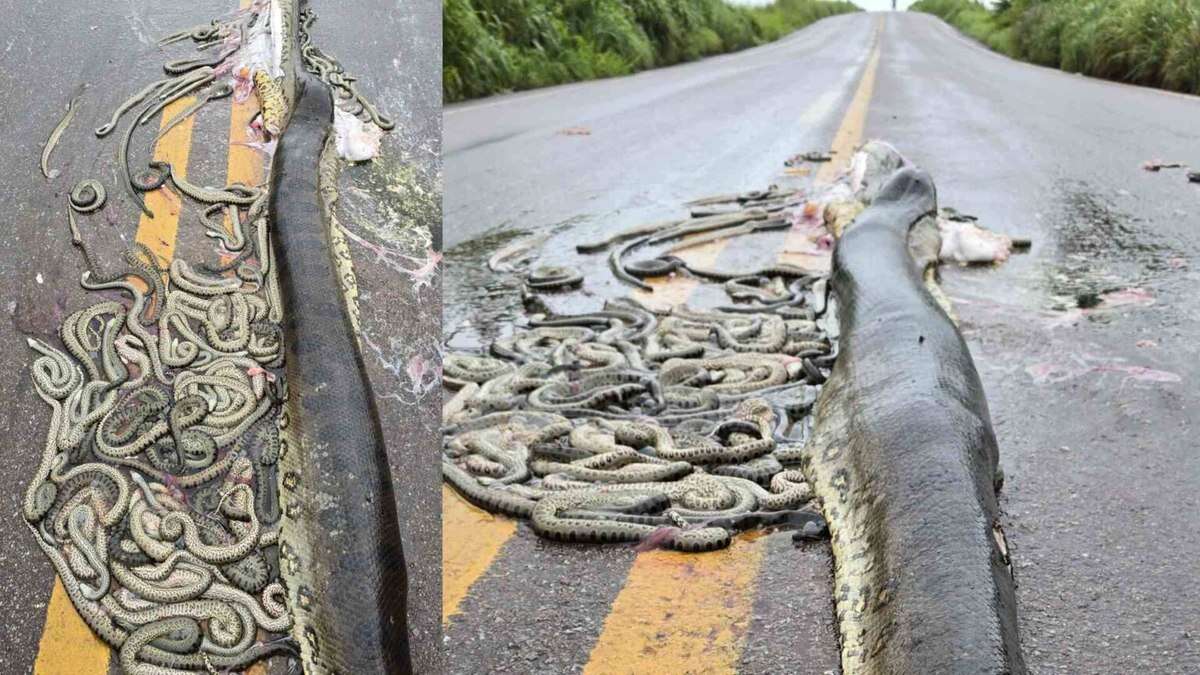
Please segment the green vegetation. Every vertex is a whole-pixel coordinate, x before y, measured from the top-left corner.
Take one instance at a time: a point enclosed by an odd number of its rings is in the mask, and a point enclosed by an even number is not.
[[[1200,0],[1004,0],[991,10],[972,0],[920,0],[909,9],[934,14],[995,50],[1026,61],[1098,77],[1196,94],[1200,94]]]
[[[758,8],[734,7],[721,0],[445,0],[443,4],[444,98],[449,102],[509,91],[626,74],[742,49],[771,41],[822,18],[859,9],[851,2],[816,0],[779,0],[770,6]]]

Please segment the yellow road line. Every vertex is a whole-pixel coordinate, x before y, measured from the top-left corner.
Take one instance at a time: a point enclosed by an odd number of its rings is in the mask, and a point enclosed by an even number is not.
[[[106,643],[96,637],[74,608],[64,587],[56,575],[46,614],[46,618],[33,669],[34,675],[107,675],[109,668],[110,650]]]
[[[448,625],[452,617],[458,613],[460,604],[472,586],[490,566],[504,545],[516,532],[516,522],[505,517],[491,514],[468,503],[451,488],[442,484],[442,592],[443,626]]]
[[[259,110],[256,96],[252,95],[242,102],[232,101],[231,106],[226,184],[241,183],[249,185],[258,185],[263,181],[266,173],[264,158],[258,150],[245,144],[258,140],[252,134],[249,125]],[[233,233],[233,223],[226,216],[225,223],[228,232]]]
[[[585,675],[618,675],[648,673],[696,674],[734,673],[753,611],[754,587],[765,552],[765,544],[755,535],[740,535],[726,550],[701,554],[688,554],[668,551],[653,551],[639,554],[609,612],[584,671]],[[653,309],[685,303],[700,284],[694,277],[681,275],[647,280],[654,292],[636,291],[631,295]],[[695,266],[711,267],[731,240],[723,239],[688,249],[680,255]]]
[[[753,536],[738,536],[727,550],[701,554],[655,551],[638,554],[609,613],[584,670],[585,675],[618,675],[648,673],[734,673],[752,614],[755,584],[766,548]],[[663,309],[687,302],[701,281],[687,275],[646,279],[653,292],[636,290],[631,295],[650,308]],[[697,267],[712,267],[732,239],[722,239],[681,251],[679,256]]]
[[[654,551],[639,555],[605,622],[602,634],[591,652],[584,675],[629,675],[652,672],[689,675],[734,673],[750,626],[754,597],[754,587],[766,550],[765,539],[742,535],[726,550],[701,554]]]
[[[736,538],[728,550],[697,555],[658,551],[639,555],[611,609],[584,671],[585,675],[622,675],[648,672],[680,674],[735,673],[752,619],[755,585],[766,554],[766,539],[746,533]],[[846,163],[861,140],[879,61],[881,21],[875,25],[869,57],[854,96],[835,136],[833,147],[842,163]],[[698,283],[692,278],[682,277],[654,281],[655,292],[637,294],[642,301],[676,303],[686,300]],[[689,262],[702,266],[714,262],[729,240],[723,240],[690,250]],[[819,183],[830,183],[843,166],[831,162],[824,165],[815,180]],[[819,269],[827,266],[828,253],[792,261]],[[788,243],[804,235],[788,233]]]
[[[56,576],[34,667],[36,675],[105,675],[109,669],[110,650],[102,641],[95,637],[73,607],[60,581]],[[141,214],[135,240],[147,246],[154,254],[162,266],[168,266],[174,254],[181,203],[180,198],[168,190],[162,189],[145,194],[146,203],[155,214],[153,218]],[[193,126],[193,118],[188,118],[163,136],[155,146],[154,159],[171,163],[172,170],[186,176]],[[166,107],[162,113],[162,124],[194,102],[194,98],[186,97]]]
[[[881,51],[880,47],[884,16],[879,16],[872,34],[872,45],[868,60],[854,96],[834,137],[832,146],[833,161],[822,164],[815,177],[815,183],[826,184],[832,182],[840,171],[846,167],[856,148],[861,142],[866,122],[869,104],[873,94]]]
[[[873,95],[881,51],[881,40],[884,18],[880,15],[874,28],[870,53],[854,95],[835,134],[831,148],[833,161],[823,163],[813,179],[817,186],[831,184],[841,172],[846,169],[857,147],[862,143],[870,102]],[[789,263],[817,271],[828,271],[831,257],[827,251],[819,250],[807,231],[793,229],[788,231],[782,250],[777,260],[782,263]]]
[[[823,163],[813,179],[816,184],[827,184],[832,182],[840,171],[844,169],[862,139],[870,100],[872,96],[880,57],[880,40],[885,19],[880,15],[873,28],[870,49],[867,62],[850,104],[836,133],[831,147],[834,161]],[[637,290],[632,295],[652,309],[684,302],[701,283],[693,277],[681,275],[676,277],[647,278],[647,283],[653,288],[652,292]],[[731,239],[723,239],[679,252],[679,257],[698,267],[712,266]],[[827,269],[827,257],[804,254],[785,254],[780,262],[789,262],[818,270]],[[788,234],[783,250],[788,251],[796,236],[794,231]]]
[[[146,204],[155,215],[150,217],[142,213],[140,217],[135,241],[143,244],[153,252],[161,266],[167,268],[173,258],[182,203],[181,197],[171,190],[160,189],[145,193]],[[154,149],[154,160],[170,163],[173,172],[186,178],[195,116],[190,116],[169,131],[159,140]],[[191,97],[184,97],[167,106],[162,113],[163,124],[196,101]]]

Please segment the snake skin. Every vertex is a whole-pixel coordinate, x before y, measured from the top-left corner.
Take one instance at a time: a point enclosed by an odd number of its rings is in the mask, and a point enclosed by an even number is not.
[[[330,92],[317,78],[301,77],[295,110],[275,156],[271,202],[277,229],[278,270],[284,306],[304,310],[285,312],[287,403],[280,423],[281,443],[279,462],[282,514],[280,544],[281,567],[306,673],[411,673],[406,617],[406,569],[400,541],[390,471],[374,404],[351,323],[339,295],[339,278],[330,253],[329,230],[318,192],[318,161],[333,119]]]
[[[873,202],[844,234],[835,251],[833,281],[841,307],[842,354],[817,401],[818,421],[804,459],[805,471],[821,500],[830,528],[835,562],[836,610],[840,635],[843,673],[943,672],[1026,673],[1017,633],[1014,585],[996,500],[998,450],[982,386],[963,338],[924,283],[923,272],[909,253],[910,234],[928,214],[936,212],[936,193],[928,174],[906,167],[879,181]],[[902,377],[897,377],[896,363],[906,363]]]
[[[85,290],[120,293],[69,314],[59,329],[60,346],[30,338],[34,387],[52,412],[45,445],[22,502],[22,514],[83,620],[116,651],[123,673],[234,672],[275,654],[293,658],[308,672],[409,672],[404,615],[404,578],[386,465],[379,466],[378,425],[357,355],[327,318],[335,311],[325,301],[337,283],[327,286],[330,255],[314,228],[328,228],[316,204],[315,176],[320,147],[310,148],[313,135],[325,136],[323,123],[308,118],[282,150],[282,204],[269,214],[267,190],[239,184],[211,187],[188,181],[159,161],[133,174],[127,163],[133,130],[179,96],[213,85],[167,127],[233,91],[216,69],[244,43],[248,27],[264,28],[266,5],[257,5],[223,20],[167,37],[167,43],[190,38],[199,48],[216,47],[207,58],[177,60],[164,66],[169,74],[124,102],[96,135],[108,135],[128,111],[138,109],[118,146],[118,164],[134,194],[174,188],[190,206],[201,205],[208,234],[219,242],[222,262],[192,264],[178,257],[167,266],[142,243],[123,254],[125,269],[102,274],[80,227],[107,205],[104,186],[92,179],[79,180],[66,199],[72,243],[81,250],[87,269],[80,281]],[[385,605],[374,618],[347,611],[343,601],[369,577],[370,563],[346,566],[332,544],[340,541],[377,541],[382,569],[369,595]],[[334,495],[357,495],[377,505],[376,518],[364,517],[357,501],[339,530],[324,528]],[[339,460],[358,454],[359,463],[317,462],[327,436],[351,445]],[[296,9],[279,1],[275,29],[294,40]],[[278,223],[290,233],[277,241],[288,274],[281,279],[269,238]],[[284,378],[284,316],[297,335],[288,339],[290,387]],[[341,394],[311,386],[329,366],[344,380],[326,378]],[[286,306],[317,312],[318,320],[284,312]],[[360,481],[373,478],[383,483],[364,488]],[[320,639],[325,651],[317,655],[311,647]],[[369,625],[381,625],[371,643]],[[315,353],[318,367],[306,368]]]
[[[575,315],[531,315],[526,326],[490,343],[487,354],[451,353],[444,357],[443,384],[456,392],[444,405],[443,476],[467,500],[487,510],[527,519],[539,537],[574,543],[636,542],[690,552],[704,552],[728,546],[733,532],[753,527],[794,526],[808,536],[822,531],[821,519],[810,504],[814,494],[796,466],[803,457],[786,434],[790,426],[807,429],[803,419],[812,407],[791,405],[788,400],[813,400],[836,355],[836,341],[816,321],[825,311],[820,275],[791,266],[773,266],[756,275],[711,273],[725,281],[733,311],[700,311],[681,305],[657,314],[630,300],[609,301],[601,310]],[[743,208],[634,228],[604,241],[579,247],[580,252],[595,253],[616,243],[608,265],[618,279],[648,289],[642,278],[688,271],[685,262],[671,256],[628,262],[622,259],[635,249],[691,236],[732,235],[730,228],[763,221],[796,198],[792,191],[768,191],[731,197]],[[565,292],[583,278],[570,267],[520,269],[529,259],[502,270],[524,276],[526,292]]]

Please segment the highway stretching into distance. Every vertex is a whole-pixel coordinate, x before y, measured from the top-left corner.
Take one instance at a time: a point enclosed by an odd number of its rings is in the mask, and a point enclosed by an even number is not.
[[[498,296],[483,297],[479,267],[501,243],[544,234],[543,264],[578,264],[600,276],[604,261],[578,261],[571,248],[599,233],[679,214],[682,202],[701,196],[759,188],[785,180],[784,159],[809,150],[839,149],[835,164],[856,144],[875,137],[890,142],[936,180],[941,204],[977,216],[984,227],[1033,240],[1032,250],[996,268],[945,268],[942,276],[986,388],[1007,479],[1000,501],[1016,574],[1021,641],[1032,672],[1183,672],[1200,670],[1200,529],[1193,423],[1200,421],[1197,273],[1200,237],[1200,185],[1189,185],[1179,170],[1144,171],[1143,161],[1159,159],[1200,165],[1200,98],[1099,81],[1013,61],[988,51],[932,16],[906,13],[864,13],[827,18],[771,45],[633,76],[499,96],[447,107],[444,113],[444,235],[447,247],[445,331],[457,332]],[[567,546],[540,541],[524,524],[480,513],[448,490],[443,493],[443,620],[449,672],[672,672],[819,673],[838,670],[828,544],[793,546],[788,533],[739,538],[728,552],[691,556],[613,546]],[[1078,300],[1125,288],[1124,301],[1080,312]],[[781,252],[731,247],[724,261],[767,261]],[[596,280],[590,307],[557,308],[583,312],[627,289]]]

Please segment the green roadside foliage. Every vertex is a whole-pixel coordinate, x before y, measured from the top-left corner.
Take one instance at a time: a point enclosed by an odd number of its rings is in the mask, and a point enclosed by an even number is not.
[[[1200,95],[1200,0],[1000,0],[991,10],[972,0],[920,0],[909,9],[934,14],[994,50],[1022,60],[1083,74]]]
[[[822,0],[779,0],[770,6],[753,8],[728,5],[724,0],[443,0],[443,84],[446,103],[504,92],[620,75],[742,49],[772,41],[822,18],[859,9],[850,2]]]

